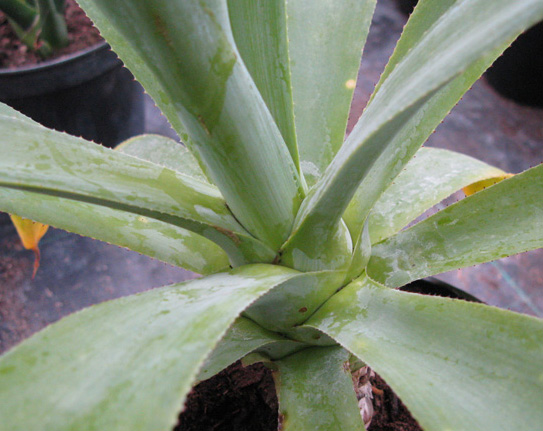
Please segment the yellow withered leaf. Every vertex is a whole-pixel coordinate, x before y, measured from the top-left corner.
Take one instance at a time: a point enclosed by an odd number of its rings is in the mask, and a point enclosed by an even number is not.
[[[41,239],[47,231],[49,226],[41,223],[15,215],[10,215],[12,221],[15,227],[25,249],[31,250],[34,252],[35,256],[34,266],[32,278],[34,278],[40,263],[40,253],[38,245]]]
[[[505,179],[512,177],[515,174],[507,174],[478,181],[467,186],[462,189],[466,195],[466,196],[470,196]]]

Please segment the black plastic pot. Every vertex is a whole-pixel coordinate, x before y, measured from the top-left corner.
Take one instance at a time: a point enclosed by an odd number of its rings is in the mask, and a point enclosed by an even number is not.
[[[485,74],[487,81],[502,95],[519,103],[530,106],[543,107],[543,21],[521,35],[504,53]]]
[[[0,69],[0,100],[47,127],[77,136],[111,147],[126,139],[144,132],[144,95],[142,87],[134,79],[131,73],[127,70],[106,42],[66,57],[43,62],[36,66],[14,69]],[[0,224],[9,223],[7,214],[0,213]]]
[[[397,0],[397,1],[399,8],[403,13],[408,15],[411,14],[414,8],[418,2],[418,0]]]
[[[107,43],[104,42],[96,46],[66,57],[45,62],[35,66],[15,69],[0,69],[0,100],[48,127],[82,137],[110,147],[130,137],[143,132],[144,124],[143,90],[130,73],[112,51]]]
[[[482,302],[477,298],[470,294],[438,279],[433,277],[427,277],[429,278],[414,281],[398,289],[400,290],[413,293],[417,293],[427,295],[438,296],[464,300],[470,302]]]

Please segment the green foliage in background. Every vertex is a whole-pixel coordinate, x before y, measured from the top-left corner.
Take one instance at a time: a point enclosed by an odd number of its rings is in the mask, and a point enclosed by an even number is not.
[[[68,38],[67,27],[64,15],[65,5],[65,0],[0,0],[0,9],[6,16],[14,31],[21,40],[30,50],[38,52],[43,57],[47,57],[53,54],[54,50],[61,48],[68,44]]]

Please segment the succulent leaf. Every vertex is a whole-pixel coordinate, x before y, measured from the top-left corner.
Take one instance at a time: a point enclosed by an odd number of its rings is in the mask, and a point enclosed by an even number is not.
[[[476,182],[499,177],[505,174],[503,171],[466,155],[436,148],[421,148],[407,164],[404,169],[381,195],[373,207],[369,216],[369,230],[372,243],[376,243],[396,233],[433,206],[462,188]],[[362,215],[367,213],[368,202],[365,198],[363,182],[343,216],[353,236],[359,232],[359,219]]]
[[[360,431],[366,430],[359,410],[349,366],[349,353],[337,345],[332,347],[314,347],[303,350],[277,362],[278,370],[275,374],[275,379],[278,390],[280,429],[286,431]]]
[[[405,37],[405,54],[400,54],[396,65],[384,78],[356,126],[323,175],[303,203],[296,221],[293,236],[301,236],[298,240],[290,238],[291,247],[298,247],[315,233],[326,230],[338,222],[360,185],[366,191],[369,211],[382,192],[410,159],[426,138],[471,84],[482,72],[522,31],[543,18],[543,3],[537,0],[514,2],[507,0],[461,0],[445,3],[438,14],[430,13],[428,22],[424,23],[426,16],[412,22],[416,30]],[[440,0],[426,0],[424,9],[431,10]],[[330,240],[323,235],[319,235],[323,244]],[[366,214],[362,214],[359,223],[363,223]],[[361,185],[366,178],[369,182]]]
[[[329,335],[380,374],[401,398],[425,431],[434,431],[447,429],[488,431],[517,429],[528,430],[537,429],[543,420],[543,410],[539,409],[543,386],[541,357],[543,357],[543,320],[467,301],[408,293],[383,287],[364,276],[346,287],[328,301],[306,324]]]
[[[391,287],[397,287],[417,279],[455,269],[486,262],[529,250],[543,247],[543,201],[541,197],[543,178],[543,164],[519,174],[515,175],[452,205],[421,222],[373,246],[371,259],[367,269],[368,274],[377,281]]]
[[[199,181],[164,167],[58,132],[46,129],[3,104],[0,108],[0,124],[4,132],[0,137],[0,150],[5,156],[0,159],[1,187],[10,192],[31,193],[59,198],[107,208],[159,221],[192,231],[216,243],[225,249],[233,265],[240,265],[254,260],[266,262],[274,259],[275,253],[244,230],[231,214],[217,189],[208,183]],[[15,213],[40,221],[39,215],[31,216],[18,211],[12,200],[1,194],[0,199],[0,210]],[[18,166],[17,172],[13,170],[13,166]]]
[[[69,316],[39,332],[11,350],[0,358],[0,414],[3,428],[11,431],[42,429],[61,431],[74,429],[159,430],[171,429],[201,365],[242,310],[259,296],[298,272],[270,265],[252,265],[189,282],[151,290],[143,293],[99,304]]]
[[[181,136],[186,142],[205,167],[206,173],[220,189],[229,207],[247,231],[275,250],[286,240],[304,192],[301,179],[281,134],[241,58],[231,32],[226,0],[177,1],[161,0],[150,2],[143,0],[123,0],[112,3],[108,0],[81,0],[80,4],[101,30],[116,52],[144,86]]]
[[[201,368],[198,375],[197,381],[205,380],[213,376],[235,362],[256,351],[275,359],[277,354],[282,357],[301,349],[306,346],[302,343],[289,340],[278,334],[263,328],[249,319],[243,317],[239,317],[216,346]]]

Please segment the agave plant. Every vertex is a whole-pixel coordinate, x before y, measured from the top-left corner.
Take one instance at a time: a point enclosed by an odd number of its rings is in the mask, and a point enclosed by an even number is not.
[[[344,132],[361,54],[376,0],[118,0],[80,0],[81,5],[166,115],[189,149],[158,136],[132,138],[115,151],[42,127],[3,105],[0,109],[0,210],[113,243],[204,274],[203,278],[96,305],[60,320],[7,352],[0,360],[0,428],[8,430],[170,430],[190,388],[241,358],[265,361],[275,370],[282,430],[364,430],[347,364],[360,361],[376,370],[393,388],[425,430],[536,430],[543,422],[543,321],[477,303],[406,293],[395,288],[416,279],[543,246],[543,166],[536,167],[487,187],[409,228],[402,229],[429,208],[462,187],[503,178],[504,172],[471,158],[448,151],[420,147],[461,96],[520,32],[543,17],[542,0],[422,0],[411,18],[360,120],[344,142]]]
[[[65,0],[0,0],[0,10],[6,14],[8,20],[14,31],[24,44],[32,51],[36,51],[43,57],[47,57],[53,54],[54,50],[61,48],[68,44],[68,36],[66,22],[64,16]]]

